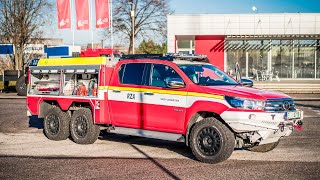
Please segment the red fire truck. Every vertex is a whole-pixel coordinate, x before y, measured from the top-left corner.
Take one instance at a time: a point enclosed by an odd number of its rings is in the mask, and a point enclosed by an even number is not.
[[[243,86],[222,71],[210,64],[203,62],[203,58],[176,58],[154,55],[135,55],[118,59],[106,57],[86,57],[55,59],[42,59],[32,62],[29,69],[29,77],[27,101],[29,115],[36,115],[40,118],[44,118],[44,134],[51,140],[65,140],[70,136],[77,144],[90,144],[96,141],[101,129],[117,133],[184,142],[190,148],[195,157],[200,161],[210,163],[222,162],[230,157],[235,148],[247,148],[252,151],[265,152],[270,151],[276,147],[282,137],[290,135],[294,128],[300,129],[302,125],[303,112],[295,108],[294,100],[285,94],[257,89]]]

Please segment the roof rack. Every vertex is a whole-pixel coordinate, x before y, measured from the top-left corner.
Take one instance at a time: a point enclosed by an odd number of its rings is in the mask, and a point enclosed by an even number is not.
[[[120,60],[124,60],[141,59],[150,59],[165,60],[169,61],[178,60],[197,61],[204,62],[209,62],[209,61],[206,55],[196,54],[189,54],[171,53],[167,53],[166,55],[158,54],[139,54],[123,55]]]
[[[132,54],[128,55],[121,55],[123,56],[119,59],[121,60],[125,60],[140,59],[153,59],[162,60],[173,61],[173,57],[169,56],[165,56],[162,54]]]
[[[207,55],[199,54],[189,54],[173,53],[168,53],[165,55],[173,57],[176,60],[181,60],[194,61],[209,62],[208,57],[207,59]]]

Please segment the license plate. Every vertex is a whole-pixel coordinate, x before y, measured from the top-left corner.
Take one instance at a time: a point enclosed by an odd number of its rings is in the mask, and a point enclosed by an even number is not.
[[[285,114],[285,118],[286,120],[299,119],[301,118],[301,111],[295,111],[291,112],[286,112]]]

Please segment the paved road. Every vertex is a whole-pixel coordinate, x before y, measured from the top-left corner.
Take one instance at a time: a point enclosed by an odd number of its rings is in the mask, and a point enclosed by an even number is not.
[[[112,134],[105,134],[99,137],[98,141],[91,145],[78,145],[69,140],[56,142],[46,139],[42,133],[42,124],[35,118],[27,119],[26,114],[26,105],[24,99],[0,99],[0,179],[126,179],[210,179],[214,178],[227,179],[320,179],[320,102],[295,102],[304,111],[306,116],[303,131],[296,131],[289,137],[284,138],[276,149],[268,153],[255,153],[243,150],[236,150],[228,161],[214,165],[201,163],[193,159],[191,152],[181,143]]]

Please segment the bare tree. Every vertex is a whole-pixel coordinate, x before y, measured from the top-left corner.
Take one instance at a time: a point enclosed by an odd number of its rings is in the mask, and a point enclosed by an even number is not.
[[[47,24],[50,19],[50,14],[52,6],[48,0],[0,0],[0,12],[1,10],[0,19],[0,35],[5,43],[12,43],[14,47],[14,69],[18,70],[23,68],[23,63],[24,49],[27,44],[31,44],[36,42],[42,37],[43,33],[43,25]]]
[[[129,41],[129,48],[128,53],[132,52],[132,45],[133,47],[132,36],[145,39],[145,36],[158,36],[165,37],[166,33],[167,14],[171,13],[169,6],[168,0],[113,0],[113,21],[114,35],[118,37],[125,37],[125,39]],[[130,14],[133,9],[134,14]]]

